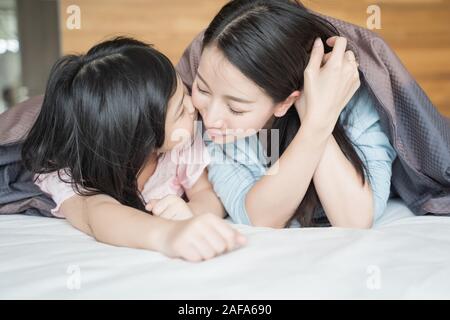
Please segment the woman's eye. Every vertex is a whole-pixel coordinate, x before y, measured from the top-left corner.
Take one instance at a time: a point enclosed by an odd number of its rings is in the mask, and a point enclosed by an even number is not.
[[[228,107],[229,109],[232,114],[238,115],[242,115],[246,112],[238,111],[235,110],[229,106]]]
[[[208,92],[204,90],[202,90],[197,84],[197,87],[198,91],[204,94],[208,94]]]

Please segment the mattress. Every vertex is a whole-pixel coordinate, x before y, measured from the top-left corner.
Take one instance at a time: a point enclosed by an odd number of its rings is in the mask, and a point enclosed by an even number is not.
[[[278,229],[233,225],[248,237],[248,244],[242,248],[205,262],[193,263],[168,258],[158,252],[112,246],[100,243],[70,226],[67,221],[60,219],[14,215],[0,215],[0,299],[283,299],[450,299],[450,217],[415,216],[399,199],[391,199],[381,220],[371,230],[361,230],[338,228]]]

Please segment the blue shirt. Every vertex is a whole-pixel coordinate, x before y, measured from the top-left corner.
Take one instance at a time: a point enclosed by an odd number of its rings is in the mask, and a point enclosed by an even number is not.
[[[381,128],[379,115],[374,105],[374,99],[365,87],[361,86],[342,112],[339,119],[350,140],[356,145],[355,149],[368,170],[365,174],[373,191],[374,222],[379,219],[385,209],[390,193],[392,163],[396,156],[396,152],[390,143],[388,138]],[[239,140],[233,143],[223,144],[207,143],[208,150],[211,156],[211,162],[208,168],[208,174],[215,191],[221,200],[227,212],[235,223],[251,225],[245,206],[245,199],[248,192],[251,188],[267,171],[267,156],[256,134]],[[300,226],[295,221],[292,226]]]

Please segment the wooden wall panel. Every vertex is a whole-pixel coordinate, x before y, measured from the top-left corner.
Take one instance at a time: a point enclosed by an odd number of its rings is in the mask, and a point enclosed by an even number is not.
[[[60,0],[60,17],[62,53],[81,52],[103,39],[117,34],[130,35],[154,44],[176,64],[184,49],[195,35],[207,25],[226,0]],[[379,1],[357,0],[303,0],[305,5],[315,10],[365,27],[368,14],[367,7],[372,4],[377,4],[381,10],[381,30],[373,30],[381,35],[392,46],[407,67],[438,107],[441,113],[450,117],[450,0],[387,0]],[[77,4],[81,10],[81,30],[70,30],[65,27],[67,6]]]

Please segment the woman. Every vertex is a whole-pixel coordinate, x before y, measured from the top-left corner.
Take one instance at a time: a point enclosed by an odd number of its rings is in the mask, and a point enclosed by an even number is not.
[[[275,1],[261,0],[235,0],[223,7],[205,31],[200,62],[193,82],[186,76],[183,81],[192,89],[192,102],[201,114],[206,128],[213,142],[209,147],[213,160],[209,167],[209,178],[229,214],[235,222],[269,227],[302,226],[316,226],[324,215],[332,226],[363,228],[370,228],[374,220],[382,215],[390,194],[391,166],[396,154],[382,130],[372,96],[362,81],[361,87],[354,54],[346,49],[346,39],[339,37],[333,26],[296,3],[286,0]],[[281,158],[267,169],[255,149],[247,147],[256,136],[248,134],[249,130],[258,131],[265,127],[279,130]],[[181,74],[188,74],[185,61],[178,66]],[[324,41],[333,51],[324,56]],[[223,146],[233,145],[233,156]]]

